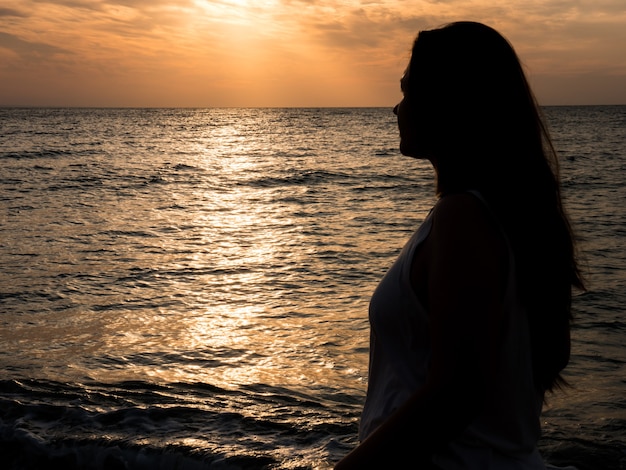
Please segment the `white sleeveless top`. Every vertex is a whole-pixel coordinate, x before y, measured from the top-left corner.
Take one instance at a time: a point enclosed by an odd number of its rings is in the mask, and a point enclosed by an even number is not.
[[[460,437],[449,444],[444,452],[435,456],[432,461],[443,470],[514,470],[546,469],[536,447],[540,432],[540,414],[544,397],[534,389],[530,351],[530,344],[526,313],[516,300],[517,296],[513,255],[509,247],[509,272],[504,304],[508,321],[500,358],[499,381],[486,401],[487,407],[466,429]],[[432,226],[433,210],[403,248],[398,258],[380,282],[371,299],[369,313],[371,332],[368,392],[360,424],[359,436],[362,441],[425,383],[429,362],[430,348],[428,332],[428,315],[410,284],[410,270],[416,248],[427,238]],[[480,201],[485,201],[478,193],[472,192]]]

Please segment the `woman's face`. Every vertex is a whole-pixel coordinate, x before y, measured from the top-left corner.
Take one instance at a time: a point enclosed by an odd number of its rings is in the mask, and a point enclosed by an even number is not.
[[[418,131],[414,118],[415,114],[418,110],[412,108],[414,105],[411,100],[407,100],[408,86],[408,79],[409,73],[407,69],[400,82],[403,99],[395,106],[393,110],[397,117],[400,137],[400,150],[403,155],[415,158],[425,158],[430,160],[430,157],[420,150]]]

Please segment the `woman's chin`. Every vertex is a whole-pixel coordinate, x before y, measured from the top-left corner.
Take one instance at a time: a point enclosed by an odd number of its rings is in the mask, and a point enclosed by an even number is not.
[[[415,148],[401,141],[400,146],[400,151],[402,155],[414,158],[424,158]]]
[[[419,150],[414,147],[409,146],[401,143],[400,146],[400,151],[402,155],[416,159],[429,161],[432,165],[436,167],[435,161],[433,157],[429,153]]]
[[[411,147],[407,145],[403,142],[401,140],[399,148],[402,155],[407,156],[413,156],[413,153]]]

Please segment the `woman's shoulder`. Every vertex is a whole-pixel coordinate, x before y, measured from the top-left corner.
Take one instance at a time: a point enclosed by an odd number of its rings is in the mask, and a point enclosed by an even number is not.
[[[491,225],[493,222],[490,212],[485,201],[479,193],[472,191],[466,191],[464,192],[458,192],[442,195],[433,208],[433,216],[441,223],[457,225],[467,223],[474,225],[478,222],[482,221]]]
[[[506,244],[501,227],[482,196],[478,193],[473,191],[467,191],[442,195],[433,209],[433,233],[438,240],[448,244],[474,245],[492,249],[498,247],[504,248]]]
[[[438,202],[433,212],[433,225],[431,233],[429,249],[429,276],[432,281],[433,290],[441,293],[448,292],[464,293],[461,297],[473,296],[477,292],[492,291],[494,299],[504,299],[509,278],[510,253],[504,233],[482,198],[468,192],[444,195]]]

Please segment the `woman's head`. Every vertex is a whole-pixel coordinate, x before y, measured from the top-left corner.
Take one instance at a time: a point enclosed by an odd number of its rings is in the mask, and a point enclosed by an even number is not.
[[[480,23],[458,22],[437,29],[420,32],[413,46],[411,59],[402,82],[404,99],[398,110],[402,137],[401,151],[406,154],[433,160],[443,178],[449,170],[469,176],[476,170],[480,173],[489,170],[490,174],[505,162],[497,161],[507,155],[510,160],[513,153],[525,156],[543,154],[544,133],[535,101],[515,52],[506,39],[493,29]],[[516,163],[509,160],[508,165]]]

